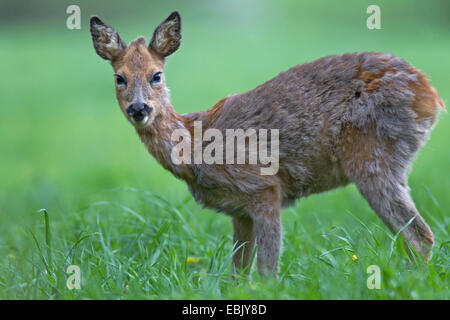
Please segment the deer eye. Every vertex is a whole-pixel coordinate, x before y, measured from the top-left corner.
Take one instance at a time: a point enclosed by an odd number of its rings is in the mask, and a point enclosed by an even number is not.
[[[117,74],[114,75],[116,79],[116,84],[119,86],[125,86],[126,84],[126,80],[121,76]]]
[[[156,72],[158,73],[155,73],[152,77],[150,81],[151,84],[156,84],[161,82],[161,72]]]

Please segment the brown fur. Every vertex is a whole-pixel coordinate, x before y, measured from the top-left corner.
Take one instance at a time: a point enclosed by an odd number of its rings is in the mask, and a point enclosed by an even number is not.
[[[277,272],[281,245],[281,208],[294,204],[296,199],[342,186],[350,182],[354,182],[372,208],[392,231],[396,232],[412,221],[402,234],[427,262],[430,258],[434,240],[432,232],[417,210],[410,196],[407,181],[408,170],[416,153],[426,140],[443,102],[422,73],[403,60],[388,54],[367,52],[325,57],[290,69],[250,91],[230,96],[219,101],[209,110],[182,115],[176,112],[170,102],[164,76],[156,83],[149,81],[156,72],[162,72],[168,55],[172,54],[180,45],[181,25],[179,14],[174,12],[157,27],[147,48],[144,38],[139,38],[124,49],[117,32],[96,17],[91,19],[91,29],[95,49],[100,56],[110,61],[116,73],[127,79],[127,85],[117,86],[116,95],[122,110],[128,120],[127,108],[136,102],[148,104],[152,109],[145,123],[134,124],[138,135],[149,151],[163,167],[185,181],[196,201],[204,206],[232,216],[234,229],[234,240],[237,246],[243,245],[232,260],[235,271],[248,265],[254,245],[258,244],[258,269],[263,274]],[[273,175],[260,175],[261,164],[222,164],[190,163],[174,164],[170,155],[174,146],[170,135],[177,129],[186,129],[193,136],[195,121],[202,121],[203,129],[213,128],[223,132],[229,129],[279,129],[279,171]]]
[[[378,70],[374,73],[368,71],[364,71],[361,64],[360,63],[358,70],[357,78],[361,79],[366,83],[365,87],[368,92],[371,92],[378,89],[381,85],[380,80],[385,74],[389,72],[394,74],[398,71],[395,68],[390,66],[382,69]]]
[[[220,113],[227,99],[228,98],[223,98],[212,107],[206,111],[206,118],[205,120],[209,123],[213,123]]]
[[[375,125],[371,124],[368,128],[360,129],[354,127],[346,126],[342,130],[339,142],[340,158],[344,166],[349,163],[358,167],[362,167],[367,163],[373,163],[372,169],[367,171],[367,174],[372,175],[377,175],[390,167],[386,162],[387,155],[391,155],[394,151],[392,144],[389,140],[385,140],[378,138],[375,132]]]
[[[435,115],[439,107],[444,108],[446,107],[435,89],[428,82],[423,72],[412,67],[409,67],[408,73],[416,76],[417,80],[408,82],[408,89],[414,93],[414,100],[412,104],[412,108],[417,114],[418,119],[431,118]],[[368,92],[372,92],[378,89],[382,86],[382,78],[387,73],[397,74],[398,70],[388,63],[390,62],[386,59],[382,58],[380,60],[387,64],[387,66],[379,69],[374,72],[365,71],[363,68],[362,63],[358,64],[358,68],[356,77],[364,81],[365,83],[365,88]]]
[[[445,108],[444,102],[442,100],[439,96],[436,90],[431,86],[429,84],[425,76],[421,71],[411,67],[411,73],[417,74],[417,81],[412,81],[408,83],[408,87],[414,94],[414,101],[413,99],[412,107],[417,114],[418,118],[433,118],[433,123],[438,108]]]

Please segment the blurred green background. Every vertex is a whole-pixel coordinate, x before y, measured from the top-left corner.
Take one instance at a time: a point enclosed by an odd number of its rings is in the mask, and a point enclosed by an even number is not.
[[[359,51],[374,51],[392,53],[406,60],[426,73],[448,106],[450,99],[450,2],[446,0],[436,1],[293,1],[252,0],[248,1],[42,1],[1,1],[0,6],[0,188],[0,256],[3,267],[26,273],[37,263],[33,255],[36,249],[29,233],[31,229],[38,234],[43,230],[42,216],[35,212],[44,207],[49,211],[55,232],[54,242],[71,236],[77,230],[91,230],[89,220],[79,221],[78,212],[95,201],[106,197],[100,190],[127,187],[147,190],[162,196],[172,203],[187,203],[205,231],[217,235],[231,235],[229,218],[199,208],[190,198],[186,186],[160,167],[140,142],[134,130],[121,113],[115,98],[112,68],[95,54],[89,31],[89,17],[95,14],[117,30],[126,43],[141,35],[149,39],[155,27],[174,10],[181,12],[183,27],[182,46],[168,61],[165,72],[174,108],[181,113],[205,110],[227,95],[249,90],[289,68],[328,55]],[[410,183],[418,207],[434,230],[443,230],[436,242],[440,245],[448,240],[448,215],[450,182],[449,161],[450,121],[447,112],[443,112],[428,144],[422,150],[413,168]],[[294,220],[301,224],[313,212],[329,225],[347,225],[349,211],[363,220],[378,221],[353,186],[345,189],[309,198],[284,214],[287,235]],[[19,280],[4,274],[0,278],[0,297],[39,298],[25,289],[8,289]],[[75,3],[81,7],[81,30],[67,30],[66,25],[66,7]],[[371,3],[381,6],[381,30],[368,30],[366,26],[366,9]],[[22,283],[30,280],[23,274]],[[117,224],[123,213],[117,213]],[[303,254],[299,253],[295,259],[301,260]]]

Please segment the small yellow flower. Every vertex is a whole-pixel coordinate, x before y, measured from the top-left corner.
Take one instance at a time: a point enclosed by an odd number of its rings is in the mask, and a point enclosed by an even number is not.
[[[357,262],[358,258],[357,255],[353,254],[355,255],[352,255],[352,258],[353,262]]]
[[[197,264],[199,262],[199,258],[192,257],[188,257],[187,259],[187,263],[190,264]]]

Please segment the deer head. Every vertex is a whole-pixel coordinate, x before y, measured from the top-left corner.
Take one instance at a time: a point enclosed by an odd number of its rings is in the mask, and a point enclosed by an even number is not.
[[[168,90],[165,84],[165,77],[163,71],[167,57],[177,50],[181,41],[181,19],[178,12],[174,12],[155,29],[148,47],[144,38],[140,37],[130,43],[128,48],[117,32],[94,15],[90,21],[90,28],[95,50],[100,57],[111,62],[114,72],[116,95],[121,109],[129,121],[137,128],[143,128],[151,125],[156,118],[165,114],[170,106]]]

